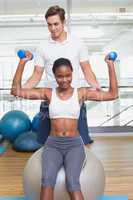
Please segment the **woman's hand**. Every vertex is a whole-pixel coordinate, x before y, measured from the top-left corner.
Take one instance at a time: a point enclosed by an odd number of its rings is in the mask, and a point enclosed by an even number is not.
[[[106,55],[105,58],[106,59],[104,59],[108,66],[113,65],[114,65],[114,61],[110,59],[109,60],[109,55]]]
[[[25,57],[20,59],[20,60],[25,62],[25,63],[31,60],[32,60],[33,56],[33,54],[29,51],[27,50],[25,54]]]

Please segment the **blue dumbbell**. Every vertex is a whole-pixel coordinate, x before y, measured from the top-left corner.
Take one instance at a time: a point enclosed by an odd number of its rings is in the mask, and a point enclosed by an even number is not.
[[[109,60],[111,60],[115,61],[117,57],[118,56],[116,52],[113,51],[109,53],[108,56]]]
[[[20,59],[21,59],[25,58],[26,50],[21,49],[19,50],[18,50],[17,54]],[[32,61],[33,58],[33,53],[31,59]]]

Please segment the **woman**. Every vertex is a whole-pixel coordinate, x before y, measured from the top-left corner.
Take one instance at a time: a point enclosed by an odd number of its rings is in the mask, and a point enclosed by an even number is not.
[[[22,76],[24,68],[24,64],[20,64],[17,69],[14,77],[12,87],[11,94],[17,96],[22,97],[26,99],[41,99],[49,101],[49,113],[51,121],[51,130],[50,135],[47,140],[44,147],[44,151],[42,155],[42,186],[40,198],[42,200],[53,200],[54,188],[56,181],[57,174],[62,165],[64,166],[66,174],[66,186],[72,200],[84,200],[83,195],[80,188],[79,178],[85,155],[82,141],[77,129],[77,120],[79,116],[80,106],[84,101],[89,100],[95,100],[99,101],[104,100],[112,100],[117,98],[118,94],[116,75],[115,73],[113,61],[109,60],[107,55],[105,59],[108,66],[109,75],[110,83],[108,91],[96,91],[89,88],[71,88],[72,75],[72,71],[73,71],[71,63],[68,59],[62,58],[57,59],[54,63],[53,68],[53,72],[58,85],[58,87],[54,89],[45,88],[23,89],[21,86]],[[27,62],[30,58],[30,55],[27,54],[26,58]]]

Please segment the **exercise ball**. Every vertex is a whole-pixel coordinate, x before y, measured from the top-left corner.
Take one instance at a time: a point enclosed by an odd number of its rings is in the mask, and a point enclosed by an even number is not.
[[[4,138],[2,134],[0,134],[0,144],[4,139]]]
[[[38,132],[40,120],[40,115],[38,112],[33,118],[31,123],[31,127],[32,131],[37,132]]]
[[[103,195],[105,184],[105,178],[104,171],[103,167],[101,163],[97,158],[89,149],[85,149],[86,153],[86,160],[83,166],[80,177],[81,188],[84,198],[84,200],[89,200],[87,199],[94,200],[100,200],[102,195]],[[43,146],[42,148],[35,152],[28,161],[24,170],[23,179],[24,192],[27,199],[30,200],[38,200],[40,199],[41,179],[42,168],[41,167],[41,155],[43,150]],[[70,199],[65,186],[65,174],[63,166],[58,173],[57,177],[56,186],[55,184],[54,199],[57,200],[66,200]]]
[[[31,128],[31,122],[27,114],[22,111],[16,110],[12,110],[14,111],[10,111],[5,114],[2,118],[0,122],[0,131],[4,138],[10,140],[11,142],[15,140],[17,136],[26,131],[30,130]]]
[[[19,135],[15,140],[13,144],[13,149],[20,152],[32,152],[37,150],[43,145],[40,145],[37,141],[37,136],[35,132],[29,131],[27,132],[25,132]]]

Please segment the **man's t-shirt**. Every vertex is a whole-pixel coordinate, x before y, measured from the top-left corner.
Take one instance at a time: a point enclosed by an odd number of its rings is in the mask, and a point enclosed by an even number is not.
[[[41,43],[42,48],[38,48],[36,54],[34,64],[44,68],[45,70],[45,74],[44,87],[48,87],[52,88],[57,86],[56,81],[54,75],[52,71],[53,64],[56,59],[61,58],[66,58],[70,60],[72,64],[73,68],[72,86],[75,87],[77,87],[86,86],[84,85],[88,83],[84,80],[84,82],[81,77],[83,77],[83,74],[81,70],[80,62],[87,61],[89,56],[88,53],[87,49],[83,42],[79,39],[75,37],[70,34],[67,34],[67,38],[66,40],[62,42],[58,42],[53,40],[50,38],[42,44]]]

